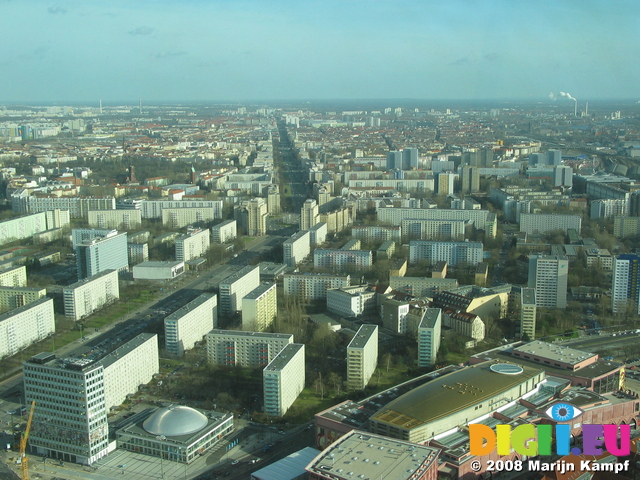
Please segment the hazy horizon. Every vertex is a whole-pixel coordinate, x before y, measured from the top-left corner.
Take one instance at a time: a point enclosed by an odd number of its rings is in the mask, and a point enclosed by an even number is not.
[[[571,96],[581,102],[602,99],[640,99],[637,84],[640,67],[633,59],[640,48],[640,12],[635,1],[619,0],[554,1],[527,2],[503,0],[469,1],[402,0],[397,2],[317,0],[302,2],[267,0],[193,0],[128,3],[121,0],[108,2],[0,0],[0,24],[7,40],[0,47],[2,72],[0,104],[69,103],[137,104],[138,97],[147,103],[255,103],[387,99],[426,101],[550,101],[550,93],[558,104],[572,106]]]

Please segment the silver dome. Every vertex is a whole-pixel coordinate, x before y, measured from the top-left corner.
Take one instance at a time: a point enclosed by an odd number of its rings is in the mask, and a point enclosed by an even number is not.
[[[157,410],[143,422],[143,428],[149,433],[156,435],[162,435],[168,437],[172,437],[186,435],[194,433],[202,429],[207,425],[208,421],[207,417],[195,409],[185,406],[171,406]]]

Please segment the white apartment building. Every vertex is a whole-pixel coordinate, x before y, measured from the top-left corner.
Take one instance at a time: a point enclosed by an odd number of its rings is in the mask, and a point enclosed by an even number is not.
[[[128,260],[130,265],[135,265],[143,262],[148,261],[149,257],[148,244],[146,243],[127,243]]]
[[[206,207],[204,208],[166,208],[162,210],[162,221],[163,225],[176,229],[199,222],[208,222],[218,218],[215,209]]]
[[[283,260],[285,264],[291,267],[295,267],[305,259],[311,253],[310,236],[309,231],[299,231],[283,242]]]
[[[65,461],[91,465],[109,453],[109,432],[107,414],[111,408],[120,405],[128,394],[136,392],[141,384],[147,384],[159,370],[157,335],[144,333],[123,344],[112,344],[106,343],[99,348],[84,347],[64,358],[57,359],[53,353],[41,353],[23,363],[25,398],[27,404],[36,401],[29,443],[38,454]]]
[[[166,280],[170,280],[184,273],[185,269],[185,263],[182,261],[147,261],[133,266],[133,274],[134,280],[158,280],[162,281]]]
[[[443,261],[453,266],[461,264],[472,265],[476,265],[483,262],[483,244],[480,242],[449,242],[418,240],[412,240],[409,244],[409,251],[410,263],[415,263],[424,260],[431,264]]]
[[[355,238],[367,241],[388,241],[401,242],[402,231],[400,226],[379,226],[376,225],[372,226],[352,226],[352,236]]]
[[[247,235],[252,236],[259,236],[266,235],[266,219],[268,215],[267,204],[264,198],[252,198],[247,204]]]
[[[102,229],[111,229],[132,230],[140,227],[142,221],[141,210],[117,210],[92,210],[88,212],[88,223],[90,227]]]
[[[426,308],[423,316],[418,325],[418,367],[427,367],[435,365],[438,351],[440,346],[442,322],[442,310],[438,308]]]
[[[283,278],[284,292],[284,296],[296,296],[305,300],[319,300],[326,299],[328,289],[348,287],[350,283],[350,275],[336,275],[325,273],[293,273],[291,274],[285,274]]]
[[[394,207],[381,206],[377,211],[377,217],[380,223],[400,226],[403,220],[410,219],[460,221],[464,221],[478,229],[483,230],[488,237],[494,238],[497,233],[497,218],[495,214],[486,210],[460,210],[429,208],[417,208]]]
[[[345,269],[362,270],[370,269],[373,263],[373,255],[371,251],[367,250],[355,250],[325,249],[318,248],[314,250],[314,267],[328,269],[332,271],[344,271]]]
[[[211,239],[212,243],[222,244],[227,243],[233,241],[237,238],[237,220],[227,220],[216,225],[211,228]]]
[[[15,267],[11,267],[4,270],[0,271],[0,286],[7,287],[26,287],[27,283],[26,266],[17,266]]]
[[[305,344],[292,343],[285,346],[263,370],[264,411],[267,415],[280,417],[284,415],[294,402],[304,388],[305,380]]]
[[[113,269],[120,271],[128,270],[127,232],[118,233],[115,229],[103,235],[95,237],[88,241],[76,244],[74,247],[76,254],[78,277],[80,279],[90,277],[106,270]]]
[[[378,326],[364,323],[359,329],[347,347],[347,388],[350,390],[361,390],[365,388],[374,372],[378,361]]]
[[[164,319],[165,344],[165,348],[168,355],[175,358],[182,357],[185,351],[193,348],[196,342],[201,341],[205,335],[213,329],[217,327],[217,295],[214,294],[204,293]]]
[[[611,293],[612,309],[613,313],[621,313],[629,310],[635,312],[640,312],[640,256],[632,254],[624,254],[618,256],[614,259],[613,266],[612,284]]]
[[[266,330],[273,322],[277,314],[277,291],[275,283],[264,283],[246,295],[242,300],[242,328],[246,331],[256,331],[261,332]]]
[[[0,246],[18,240],[27,239],[33,236],[51,229],[60,228],[69,225],[69,211],[56,211],[56,212],[42,212],[11,219],[0,222]],[[54,213],[56,217],[59,221],[52,221]]]
[[[260,279],[259,266],[247,266],[223,280],[219,285],[219,302],[221,314],[231,314],[237,311],[242,311],[242,299],[248,294],[260,285]]]
[[[144,200],[141,205],[142,218],[149,219],[162,219],[163,216],[162,211],[165,209],[179,209],[184,208],[209,209],[213,209],[213,218],[222,218],[223,200]]]
[[[77,321],[90,315],[104,306],[114,302],[119,298],[119,294],[118,271],[111,269],[79,281],[75,283],[63,288],[64,310],[65,316]]]
[[[521,289],[520,300],[520,337],[522,338],[526,336],[530,341],[535,339],[537,309],[536,304],[536,292],[534,288],[523,288]]]
[[[24,287],[6,287],[0,286],[0,308],[11,310],[28,304],[46,296],[46,289],[42,288]]]
[[[322,245],[326,240],[327,235],[328,231],[328,225],[324,222],[319,222],[313,226],[309,229],[310,237],[310,243],[313,248],[318,245]]]
[[[379,303],[380,316],[384,327],[396,333],[408,333],[408,315],[410,311],[410,304],[409,300],[397,300],[393,298],[383,297]]]
[[[293,335],[289,334],[239,331],[214,329],[207,334],[207,356],[210,363],[216,365],[249,367],[253,368],[266,367],[286,345],[293,343]]]
[[[16,354],[33,343],[43,340],[55,332],[55,321],[53,303],[53,299],[44,297],[20,307],[14,309],[0,315],[0,358]]]
[[[443,312],[443,326],[450,328],[455,332],[460,335],[468,337],[476,342],[484,340],[485,334],[485,325],[481,318],[476,314],[464,312],[460,312],[453,310],[448,310]]]
[[[581,230],[581,215],[543,214],[520,213],[520,232],[524,232],[528,234],[533,234],[538,233],[542,234],[556,230],[560,230],[566,233],[570,229],[575,229],[579,234]]]
[[[405,219],[401,221],[401,232],[403,237],[411,239],[459,241],[464,240],[466,222],[462,220],[432,220],[410,219]]]
[[[300,230],[304,231],[309,230],[318,223],[319,219],[319,208],[315,199],[306,199],[301,209],[300,220]]]
[[[330,312],[347,317],[357,317],[376,310],[376,295],[374,290],[367,284],[353,286],[327,290],[327,308]]]
[[[195,230],[190,232],[185,235],[181,235],[176,238],[176,243],[175,247],[176,255],[176,260],[185,262],[202,256],[206,253],[210,246],[210,233],[208,229],[201,230]]]
[[[327,233],[333,233],[340,232],[350,227],[353,222],[350,208],[346,207],[343,207],[336,210],[320,214],[318,217],[318,222],[327,224]]]
[[[33,213],[44,212],[50,210],[68,210],[71,218],[87,218],[89,210],[102,210],[115,209],[116,202],[114,197],[90,197],[68,196],[56,197],[58,196],[48,196],[22,195],[17,192],[12,197],[12,211],[19,213]]]
[[[528,288],[535,288],[536,305],[539,307],[550,308],[565,308],[567,303],[567,289],[569,266],[568,258],[564,256],[554,255],[531,255],[529,258]]]

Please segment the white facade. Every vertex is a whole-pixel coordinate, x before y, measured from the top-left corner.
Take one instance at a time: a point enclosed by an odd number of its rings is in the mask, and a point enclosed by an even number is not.
[[[402,235],[401,226],[378,226],[375,225],[371,226],[356,226],[352,227],[352,237],[368,241],[389,241],[400,242]]]
[[[520,232],[524,232],[528,234],[543,233],[559,230],[566,232],[570,229],[575,229],[579,234],[581,230],[581,217],[577,215],[545,214],[520,213]]]
[[[361,326],[347,347],[347,385],[349,390],[361,390],[365,388],[374,372],[378,361],[378,327],[375,325],[366,324]]]
[[[55,323],[53,303],[53,299],[47,298],[41,298],[39,300],[17,308],[0,315],[0,358],[16,354],[26,347],[34,343],[44,339],[55,332]]]
[[[373,256],[371,251],[367,250],[347,250],[325,249],[318,248],[314,250],[314,267],[328,269],[334,271],[340,271],[349,268],[356,270],[361,270],[370,269],[373,263]]]
[[[64,308],[65,316],[77,321],[91,314],[104,306],[113,302],[119,298],[119,293],[118,272],[115,270],[108,270],[82,280],[63,288]]]
[[[60,219],[61,215],[64,220],[58,222],[52,221],[56,212],[42,212],[7,220],[0,222],[0,246],[18,240],[27,239],[37,234],[56,228],[60,228],[69,225],[69,213],[57,211],[55,218]]]
[[[141,212],[140,210],[93,210],[88,212],[88,222],[90,227],[104,229],[106,228],[111,229],[131,230],[140,227],[142,219]]]
[[[280,352],[263,370],[264,411],[267,415],[280,417],[284,415],[302,391],[305,383],[305,345],[293,343],[284,347]]]
[[[211,228],[211,239],[212,243],[216,243],[220,244],[227,243],[233,241],[237,238],[237,220],[228,220],[216,225]]]
[[[121,404],[128,394],[136,392],[141,384],[147,384],[159,370],[157,335],[141,334],[105,355],[101,355],[88,349],[84,354],[58,359],[51,353],[40,354],[23,363],[25,398],[28,405],[34,399],[38,407],[34,411],[33,421],[29,442],[38,454],[61,460],[91,465],[109,452],[109,446],[107,414],[110,408]]]
[[[23,213],[33,213],[44,212],[50,210],[68,210],[71,218],[87,218],[89,210],[100,210],[115,209],[115,197],[92,197],[64,196],[60,197],[52,196],[12,196],[12,208],[14,212]]]
[[[613,269],[611,295],[611,306],[613,313],[621,313],[626,311],[630,307],[631,311],[640,312],[640,256],[629,254],[624,254],[615,258],[613,264]]]
[[[96,237],[89,241],[75,245],[78,275],[79,279],[90,277],[106,270],[113,269],[120,271],[128,270],[128,261],[127,238],[126,232],[119,233],[114,230],[101,237]]]
[[[208,332],[217,327],[217,295],[205,293],[201,295],[164,319],[165,343],[165,347],[167,354],[175,358],[183,356],[185,351],[193,348],[196,342],[201,341]]]
[[[266,199],[260,198],[252,198],[247,204],[247,212],[248,216],[247,221],[247,234],[250,236],[259,236],[266,235],[266,219],[268,215]]]
[[[0,271],[0,286],[15,287],[25,287],[27,284],[26,266],[18,266],[16,267],[11,267],[5,270]]]
[[[166,261],[147,261],[134,266],[133,269],[133,276],[135,280],[170,280],[185,272],[185,265],[183,261]]]
[[[176,229],[199,222],[208,222],[217,218],[218,218],[216,211],[212,208],[193,208],[166,208],[162,210],[162,221],[163,225]]]
[[[376,304],[375,292],[367,285],[354,286],[327,290],[327,308],[330,312],[347,317],[357,317],[369,311],[375,310]]]
[[[127,243],[128,255],[128,260],[130,265],[135,265],[143,262],[148,261],[149,256],[148,247],[148,243]]]
[[[488,210],[455,210],[447,209],[427,208],[415,209],[417,208],[391,207],[380,207],[377,211],[377,216],[380,223],[386,223],[392,225],[401,225],[402,220],[409,219],[440,220],[461,220],[467,222],[478,229],[483,229],[488,232],[491,224],[496,222],[495,216],[491,214]]]
[[[0,308],[11,310],[28,304],[46,296],[46,289],[42,288],[22,287],[6,287],[0,286]]]
[[[565,308],[567,303],[567,287],[569,267],[568,257],[551,255],[531,255],[529,259],[528,287],[535,288],[536,305],[539,307],[552,308]]]
[[[327,235],[328,231],[328,225],[324,222],[319,222],[313,226],[309,229],[310,237],[310,243],[313,248],[318,245],[322,245],[326,240]]]
[[[283,242],[283,260],[285,264],[291,267],[295,267],[309,255],[311,250],[310,245],[310,235],[309,231],[300,231],[291,236],[291,237]]]
[[[176,240],[176,260],[185,262],[202,256],[206,253],[210,246],[210,233],[208,229],[204,229],[191,232],[185,235],[179,236]]]
[[[319,208],[315,199],[306,199],[301,209],[300,220],[300,230],[308,230],[312,227],[318,223],[319,215]]]
[[[406,219],[401,221],[401,228],[402,236],[413,239],[453,240],[454,241],[459,241],[464,239],[466,221],[460,220],[432,220],[410,219]]]
[[[259,266],[248,266],[243,268],[239,271],[223,280],[219,285],[220,314],[229,314],[242,310],[242,299],[248,294],[260,285],[260,279]]]
[[[442,311],[438,308],[427,308],[418,326],[418,367],[427,367],[436,365],[436,357],[440,346],[442,322]]]
[[[305,273],[284,274],[284,294],[287,296],[296,296],[306,300],[319,300],[327,298],[327,289],[348,287],[350,283],[350,275],[336,275],[320,273],[319,274]]]
[[[475,265],[483,262],[483,244],[480,242],[446,242],[434,241],[412,240],[409,245],[410,262],[415,263],[419,261],[424,260],[431,264],[443,261],[453,266],[458,264]]]
[[[214,329],[207,334],[207,356],[210,363],[216,365],[250,367],[255,368],[267,366],[286,345],[293,343],[293,335],[289,334],[253,332]]]
[[[261,285],[245,296],[242,300],[242,328],[246,331],[256,331],[261,332],[266,330],[273,322],[277,314],[277,291],[275,283],[267,283]]]
[[[222,218],[223,200],[217,200],[211,201],[203,200],[144,200],[141,205],[142,218],[149,219],[162,219],[162,210],[167,209],[192,208],[201,208],[212,209],[213,211],[214,218]]]

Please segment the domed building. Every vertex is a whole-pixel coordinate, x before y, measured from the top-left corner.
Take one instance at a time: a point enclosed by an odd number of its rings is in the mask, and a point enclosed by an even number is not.
[[[201,455],[234,429],[233,415],[216,412],[203,412],[190,407],[175,405],[157,409],[148,409],[130,418],[130,422],[116,432],[117,447],[182,463],[191,463],[197,456]]]

